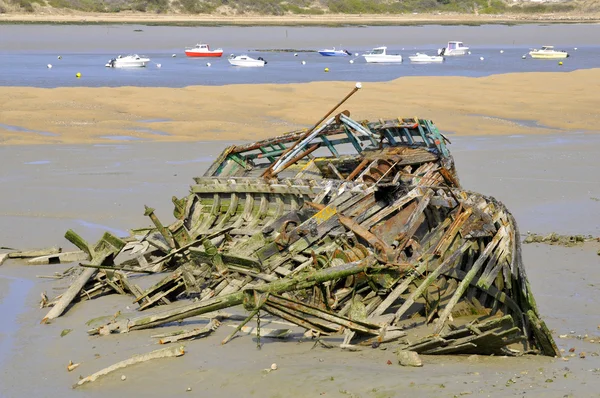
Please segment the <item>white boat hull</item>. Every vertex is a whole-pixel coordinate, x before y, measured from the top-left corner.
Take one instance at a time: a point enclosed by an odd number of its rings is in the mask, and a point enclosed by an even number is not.
[[[529,52],[530,56],[535,59],[564,59],[568,57],[568,53],[564,52],[564,53],[559,52],[553,53],[549,53]]]
[[[115,68],[134,68],[145,67],[150,61],[150,59],[137,56],[125,56],[127,57],[122,57],[109,60],[109,62],[104,66]]]
[[[135,61],[127,62],[116,62],[114,66],[112,67],[117,68],[133,68],[144,67],[148,64],[149,60],[145,61],[141,61],[133,62]]]
[[[414,56],[409,56],[410,61],[413,63],[440,63],[444,61],[444,57],[442,56],[433,56],[421,55],[418,55]]]
[[[366,62],[369,63],[400,63],[404,60],[403,59],[401,55],[366,55],[366,54],[362,56],[364,57]]]
[[[231,65],[241,67],[265,67],[266,61],[261,58],[257,59],[252,58],[247,56],[237,56],[228,58],[228,61]]]
[[[457,49],[447,50],[444,52],[444,56],[459,56],[466,55],[468,52],[468,48],[460,48],[462,49]]]

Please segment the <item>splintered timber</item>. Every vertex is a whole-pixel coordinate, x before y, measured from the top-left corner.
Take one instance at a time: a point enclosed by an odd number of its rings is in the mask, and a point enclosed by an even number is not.
[[[153,226],[132,230],[129,237],[117,237],[107,232],[97,244],[89,244],[70,229],[65,236],[82,251],[70,256],[79,260],[83,271],[62,295],[41,303],[52,307],[42,322],[57,318],[74,302],[112,293],[131,295],[139,313],[115,318],[89,329],[91,335],[131,332],[242,305],[249,313],[226,342],[256,316],[276,317],[305,329],[312,336],[344,335],[343,347],[394,342],[400,349],[425,354],[478,354],[515,355],[526,353],[560,356],[552,337],[539,314],[523,267],[517,222],[503,204],[493,198],[462,189],[449,146],[450,142],[430,120],[411,118],[381,119],[368,121],[354,120],[347,111],[337,109],[359,89],[359,85],[312,127],[252,143],[231,146],[224,150],[203,176],[195,178],[187,197],[173,199],[175,221],[164,224],[149,206],[144,209]],[[220,323],[216,320],[207,327],[162,337],[163,343],[210,334]],[[160,273],[165,277],[145,290],[128,279],[128,275]],[[39,254],[60,262],[59,252]]]

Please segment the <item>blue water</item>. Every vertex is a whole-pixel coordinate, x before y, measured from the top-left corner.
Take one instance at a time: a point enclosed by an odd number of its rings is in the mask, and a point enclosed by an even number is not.
[[[193,85],[223,85],[227,84],[294,83],[318,81],[388,81],[404,76],[468,76],[475,77],[514,72],[566,72],[600,66],[600,25],[535,25],[509,26],[487,25],[475,27],[449,26],[309,28],[293,27],[208,27],[204,28],[152,27],[133,25],[82,26],[22,25],[0,25],[0,86],[68,87],[133,86],[182,87]],[[411,64],[407,57],[419,51],[434,55],[449,40],[461,40],[471,48],[472,55],[446,58],[444,64]],[[390,53],[400,53],[406,58],[402,64],[367,64],[362,56],[353,56],[386,44]],[[124,69],[105,68],[105,64],[110,58],[131,53],[148,56],[152,61],[146,68]],[[571,55],[560,66],[556,60],[521,59],[529,50],[542,45],[555,45],[557,49],[567,50]],[[212,59],[188,58],[182,51],[200,41],[206,41],[214,47],[224,47],[224,57]],[[262,57],[269,63],[263,68],[243,68],[231,66],[226,59],[228,54],[247,54],[253,57]],[[260,51],[256,49],[290,49],[311,51],[332,47],[348,49],[354,55],[350,57],[325,57],[315,52],[282,52]]]

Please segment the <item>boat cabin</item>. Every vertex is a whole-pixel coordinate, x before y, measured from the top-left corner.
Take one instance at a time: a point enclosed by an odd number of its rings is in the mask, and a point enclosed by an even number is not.
[[[387,47],[383,46],[382,47],[378,47],[371,50],[369,54],[370,55],[386,55],[386,53]]]
[[[464,42],[456,41],[449,41],[447,45],[447,50],[456,50],[460,49],[467,48],[463,43]]]

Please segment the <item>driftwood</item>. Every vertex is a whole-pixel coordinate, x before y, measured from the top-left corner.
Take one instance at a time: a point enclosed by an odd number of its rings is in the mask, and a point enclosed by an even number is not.
[[[34,265],[51,264],[55,264],[68,263],[87,260],[89,257],[87,253],[83,251],[72,251],[68,252],[64,252],[53,254],[45,255],[37,257],[32,258],[27,261],[27,264]]]
[[[159,344],[166,344],[182,340],[193,339],[209,336],[213,332],[220,326],[220,322],[216,320],[211,320],[208,325],[202,328],[198,328],[188,331],[184,331],[171,336],[165,336],[159,340]]]
[[[185,354],[183,345],[178,347],[169,347],[153,351],[146,354],[136,355],[126,360],[117,363],[109,367],[103,369],[78,381],[72,388],[75,388],[87,383],[95,381],[100,377],[108,374],[120,369],[136,364],[156,359],[174,357],[178,357]]]
[[[50,247],[52,248],[38,249],[25,251],[21,251],[8,253],[8,258],[31,258],[56,254],[60,253],[63,249],[56,247]]]
[[[88,281],[91,278],[97,273],[97,269],[85,269],[80,275],[70,286],[66,292],[62,295],[60,299],[52,308],[41,321],[41,323],[46,323],[62,315],[64,312]]]

